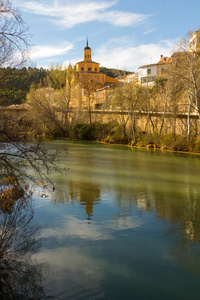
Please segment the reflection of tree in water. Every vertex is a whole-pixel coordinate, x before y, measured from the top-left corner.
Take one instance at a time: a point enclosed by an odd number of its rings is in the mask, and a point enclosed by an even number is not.
[[[117,189],[115,192],[115,201],[116,205],[120,208],[120,212],[116,214],[115,219],[117,223],[123,221],[123,224],[126,225],[127,217],[132,216],[132,212],[136,206],[139,211],[141,215],[143,211],[150,211],[148,212],[155,210],[155,202],[151,194],[148,190],[147,186],[145,186],[143,182],[137,182],[133,187],[129,188],[128,187],[124,188]]]
[[[198,191],[195,187],[188,184],[188,186],[184,186],[184,189],[177,191],[172,188],[167,189],[163,192],[157,183],[149,186],[148,183],[143,183],[142,189],[139,185],[131,188],[117,189],[115,199],[117,205],[122,208],[125,216],[129,214],[131,209],[132,211],[137,203],[137,209],[141,211],[145,211],[150,212],[157,211],[157,215],[160,220],[169,220],[172,225],[178,224],[179,230],[179,234],[181,231],[185,241],[189,241],[188,240],[200,243],[200,203],[198,197]]]
[[[43,278],[43,270],[44,266],[34,265],[30,255],[35,251],[39,244],[39,240],[37,238],[40,232],[40,228],[37,224],[33,222],[33,210],[30,201],[29,203],[25,202],[25,198],[17,201],[9,212],[4,212],[0,209],[0,299],[40,299],[42,297],[46,298],[42,284]]]
[[[85,212],[88,216],[89,221],[90,220],[92,215],[93,215],[93,209],[94,205],[99,204],[100,200],[100,189],[99,185],[95,185],[85,182],[76,182],[72,180],[68,182],[68,188],[62,191],[56,191],[55,189],[55,194],[53,199],[53,203],[63,203],[63,204],[67,202],[74,203],[78,200],[82,206],[83,204],[85,208]]]
[[[117,190],[115,198],[116,203],[120,208],[120,210],[115,217],[117,223],[122,222],[126,225],[127,219],[135,208],[141,212],[157,212],[157,216],[160,221],[164,220],[165,222],[166,230],[165,235],[169,236],[171,243],[169,250],[170,254],[175,257],[176,261],[184,266],[187,271],[192,273],[197,276],[200,276],[200,254],[199,250],[200,236],[200,202],[198,196],[200,191],[190,184],[184,186],[184,189],[174,190],[174,186],[167,188],[164,193],[157,183],[153,185],[148,185],[148,181],[141,189],[139,185],[129,189],[127,188]]]
[[[165,213],[158,206],[157,209],[159,212],[159,217],[163,218],[170,220],[167,233],[170,237],[172,241],[172,244],[169,250],[171,254],[175,257],[177,261],[185,266],[186,271],[188,271],[199,277],[200,275],[200,254],[199,250],[200,236],[200,205],[197,192],[194,187],[188,186],[184,188],[184,197],[178,199],[174,199],[169,204],[164,206]]]
[[[183,193],[179,193],[174,196],[170,197],[170,195],[160,195],[155,194],[154,196],[156,207],[157,212],[160,219],[164,219],[169,220],[171,224],[178,224],[179,229],[179,233],[183,238],[183,242],[191,241],[200,243],[200,222],[199,224],[200,216],[200,205],[198,197],[198,193],[194,187],[186,186]]]
[[[146,205],[144,205],[144,210],[150,210],[145,207],[151,207],[153,211],[157,211],[157,217],[161,220],[165,220],[166,230],[165,234],[170,237],[171,243],[169,250],[170,254],[175,257],[177,262],[183,264],[186,270],[196,275],[200,276],[200,255],[199,251],[200,235],[200,203],[198,197],[198,190],[192,185],[188,184],[182,189],[178,191],[170,190],[166,190],[165,193],[161,192],[158,186],[155,185],[146,195]],[[149,200],[153,203],[149,206]]]
[[[70,181],[63,185],[65,187],[63,188],[56,188],[53,194],[52,195],[52,203],[55,204],[62,204],[69,203],[74,204],[77,200],[77,183],[74,182],[74,181]]]

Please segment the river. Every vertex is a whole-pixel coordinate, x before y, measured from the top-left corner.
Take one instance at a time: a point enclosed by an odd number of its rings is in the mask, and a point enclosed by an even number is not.
[[[41,234],[43,240],[42,245],[34,256],[37,261],[46,266],[47,271],[45,285],[46,293],[58,297],[63,300],[99,299],[118,300],[147,300],[167,299],[174,300],[195,300],[200,298],[200,172],[200,156],[151,151],[120,146],[113,146],[91,143],[56,141],[52,143],[64,149],[61,160],[61,165],[66,168],[63,174],[55,173],[50,176],[55,183],[55,192],[43,194],[39,193],[34,194],[35,219],[44,227]]]

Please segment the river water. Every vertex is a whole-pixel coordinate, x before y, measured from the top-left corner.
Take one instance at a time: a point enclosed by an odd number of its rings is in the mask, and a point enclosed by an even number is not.
[[[51,176],[56,188],[52,194],[35,194],[34,201],[36,219],[44,228],[41,235],[43,239],[42,246],[34,256],[36,260],[46,266],[46,275],[45,288],[47,294],[56,296],[63,300],[96,299],[124,299],[144,300],[171,299],[200,300],[200,156],[169,153],[117,146],[113,146],[90,143],[57,141],[53,143],[66,150],[62,153],[61,165],[67,169],[62,174],[56,173]]]

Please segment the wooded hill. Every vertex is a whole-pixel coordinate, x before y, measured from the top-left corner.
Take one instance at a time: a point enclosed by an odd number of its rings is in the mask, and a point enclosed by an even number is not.
[[[134,73],[135,72],[125,71],[127,70],[116,69],[112,68],[100,67],[100,72],[104,73],[105,74],[110,77],[115,78],[121,75],[124,76],[122,75],[126,75]]]
[[[65,87],[66,83],[66,70],[62,70],[62,67],[55,68],[51,68],[48,70],[41,68],[24,67],[20,69],[16,68],[9,68],[0,68],[0,105],[6,106],[14,104],[20,104],[26,102],[26,97],[29,91],[31,86],[35,89],[43,87],[51,87],[56,90]],[[124,75],[132,73],[124,70],[112,69],[101,67],[99,71],[113,78],[114,78],[120,75]]]

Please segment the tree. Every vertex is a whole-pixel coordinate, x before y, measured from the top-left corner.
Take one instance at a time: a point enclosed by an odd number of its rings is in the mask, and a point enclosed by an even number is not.
[[[52,184],[48,179],[48,173],[55,168],[57,168],[55,163],[58,153],[52,149],[49,153],[40,140],[30,140],[26,134],[30,134],[30,128],[27,128],[27,120],[26,116],[22,116],[13,115],[0,111],[0,212],[0,295],[2,299],[32,299],[30,298],[39,299],[39,295],[43,295],[42,280],[43,279],[42,270],[32,263],[29,256],[30,251],[34,250],[37,243],[38,236],[40,229],[38,225],[33,222],[33,213],[31,197],[34,186],[39,184],[43,186],[47,183]]]
[[[160,116],[160,122],[157,123],[161,126],[157,126],[156,131],[156,136],[159,138],[161,135],[163,131],[165,120],[166,122],[166,116],[168,111],[169,113],[169,103],[170,89],[170,85],[171,81],[170,81],[169,77],[161,77],[155,79],[155,84],[153,88],[153,92],[152,96],[154,104],[154,111],[158,112],[162,112],[162,116]]]
[[[28,125],[28,121],[27,116],[5,111],[1,107],[0,114],[0,299],[38,299],[44,296],[42,285],[42,274],[40,270],[31,263],[30,258],[27,253],[34,249],[39,228],[36,224],[32,224],[33,214],[31,198],[31,191],[36,183],[39,182],[44,185],[43,182],[47,181],[51,183],[48,178],[48,173],[56,167],[57,150],[48,152],[45,146],[39,138],[32,138],[31,129]],[[28,48],[27,33],[24,23],[18,11],[12,7],[12,3],[10,0],[0,1],[0,12],[1,16],[0,25],[0,68],[7,66],[12,67],[20,66],[26,59],[26,52]]]
[[[27,60],[27,56],[29,36],[27,32],[28,32],[24,22],[18,10],[12,7],[12,0],[5,0],[0,2],[0,17],[1,15],[0,24],[0,41],[1,39],[0,48],[0,67],[10,66],[11,67],[15,66],[19,66]]]
[[[56,157],[58,153],[55,151],[48,152],[45,146],[42,142],[41,138],[32,138],[31,132],[31,128],[27,126],[28,118],[24,115],[20,115],[20,116],[6,112],[0,112],[0,139],[1,143],[0,160],[0,183],[4,188],[3,180],[8,177],[15,178],[14,182],[17,184],[24,183],[26,179],[31,180],[32,182],[48,180],[47,172],[48,174],[52,168],[56,168]],[[28,171],[31,167],[34,171],[34,175],[30,175]]]
[[[66,89],[67,105],[67,111],[69,108],[71,103],[73,88],[75,87],[76,83],[75,73],[75,69],[70,63],[66,71]]]
[[[132,94],[131,96],[132,90],[132,85],[130,84],[124,84],[124,86],[122,87],[117,87],[113,90],[110,91],[110,93],[112,98],[111,103],[113,109],[121,112],[120,117],[120,123],[122,124],[123,134],[123,139],[127,141],[129,140],[129,138],[127,132],[127,128],[126,128],[129,121],[131,121],[131,125],[133,125],[132,123],[132,119],[129,113],[129,103],[128,102],[132,100]],[[129,115],[127,117],[126,115],[127,111]],[[132,134],[134,134],[133,132],[132,130]]]
[[[93,99],[94,93],[96,90],[96,86],[97,82],[88,77],[86,73],[80,73],[79,76],[78,80],[81,88],[82,90],[82,102],[86,102],[86,103],[82,103],[85,108],[88,109],[89,118],[89,122],[90,124],[92,123],[91,114]],[[86,101],[85,100],[86,98]]]
[[[62,64],[60,65],[55,65],[57,66],[51,65],[51,66],[49,70],[47,70],[48,82],[48,86],[51,87],[56,90],[64,89],[66,85],[66,73],[67,73],[66,69],[63,68]]]
[[[189,45],[188,40],[184,39],[179,43],[177,51],[173,55],[173,68],[172,73],[175,80],[179,80],[182,85],[182,89],[184,92],[184,97],[182,101],[181,105],[185,105],[187,113],[187,136],[189,140],[191,136],[191,114],[196,114],[200,117],[200,52],[193,50],[189,51]]]
[[[51,135],[62,136],[69,136],[69,122],[66,121],[67,111],[67,107],[66,94],[65,90],[60,90],[56,91],[51,88],[43,88],[36,90],[32,89],[27,97],[27,102],[30,106],[29,113],[33,120],[33,125],[36,130],[36,134],[39,129],[40,133],[43,126],[47,130]]]
[[[141,87],[136,82],[132,82],[124,85],[125,101],[126,108],[130,119],[132,134],[132,140],[135,144],[136,140],[136,130],[137,118],[137,114],[140,109],[141,93]]]
[[[42,286],[42,281],[43,277],[41,268],[33,265],[30,254],[39,244],[38,236],[40,232],[40,228],[37,224],[33,222],[33,214],[34,214],[31,203],[27,197],[21,197],[13,206],[8,208],[2,206],[2,200],[3,196],[1,193],[0,198],[1,199],[0,206],[0,222],[1,226],[0,243],[0,295],[1,299],[29,299],[33,296],[35,300],[44,293]],[[10,185],[12,185],[12,181],[10,181]],[[22,259],[22,253],[24,259]]]
[[[119,76],[123,76],[126,75],[131,74],[134,72],[130,72],[125,70],[110,68],[112,69],[104,67],[100,67],[100,72],[104,73],[105,74],[110,77],[115,78]]]

